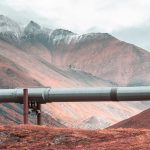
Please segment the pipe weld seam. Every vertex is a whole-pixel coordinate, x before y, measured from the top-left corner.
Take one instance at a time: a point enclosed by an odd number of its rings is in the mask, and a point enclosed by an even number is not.
[[[117,94],[117,88],[112,88],[110,93],[110,97],[112,101],[118,101]]]

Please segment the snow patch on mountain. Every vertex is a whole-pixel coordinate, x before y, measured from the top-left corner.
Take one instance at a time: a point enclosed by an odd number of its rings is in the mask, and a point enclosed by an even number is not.
[[[24,32],[28,34],[28,33],[32,34],[33,33],[38,33],[41,29],[40,25],[39,25],[33,21],[30,21],[28,25],[25,27]]]
[[[1,15],[0,16],[0,33],[4,34],[8,33],[6,34],[10,33],[8,34],[13,33],[13,35],[17,37],[18,39],[20,37],[21,33],[21,29],[19,25],[14,21],[5,16]]]
[[[5,35],[10,42],[11,39],[15,39],[15,42],[18,38],[18,41],[23,40],[31,41],[32,42],[38,40],[38,42],[42,41],[48,45],[57,45],[61,43],[62,42],[68,45],[72,43],[84,42],[85,41],[97,39],[99,40],[104,39],[111,37],[112,36],[106,33],[91,33],[80,35],[74,33],[70,31],[62,29],[57,29],[53,30],[48,28],[41,27],[40,25],[33,21],[31,21],[23,28],[22,28],[14,21],[5,16],[1,15],[0,16],[0,35],[2,34],[4,39]],[[11,34],[11,36],[8,35]]]

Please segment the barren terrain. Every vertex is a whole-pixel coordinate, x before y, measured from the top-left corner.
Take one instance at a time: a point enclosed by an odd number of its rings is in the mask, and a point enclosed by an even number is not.
[[[45,126],[39,126],[21,125],[19,126],[0,126],[0,149],[16,150],[20,149],[25,150],[29,149],[36,150],[42,150],[40,149],[47,150],[64,150],[62,149],[68,150],[72,149],[73,150],[108,150],[128,150],[139,149],[146,150],[150,149],[150,130],[146,129],[108,129],[92,131],[88,130],[67,129],[61,128],[49,128]]]

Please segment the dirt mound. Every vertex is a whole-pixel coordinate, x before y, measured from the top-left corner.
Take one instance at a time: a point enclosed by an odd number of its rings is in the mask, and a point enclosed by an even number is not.
[[[139,114],[132,117],[128,119],[122,121],[116,124],[109,127],[110,128],[121,128],[119,127],[124,128],[145,128],[150,129],[150,109],[148,109],[144,111]]]
[[[84,130],[57,128],[49,128],[45,126],[29,126],[21,125],[19,126],[1,126],[0,129],[0,149],[16,150],[21,149],[30,149],[34,150],[41,149],[55,149],[60,149],[58,150],[64,149],[68,149],[81,150],[85,149],[92,150],[104,149],[119,150],[123,149],[121,150],[140,149],[145,150],[150,149],[150,143],[149,145],[150,137],[150,130],[142,129],[139,130],[135,129],[112,129],[92,131]]]

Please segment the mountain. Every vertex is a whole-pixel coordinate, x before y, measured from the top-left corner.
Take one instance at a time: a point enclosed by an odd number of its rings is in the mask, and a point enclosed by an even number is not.
[[[17,23],[7,17],[2,16],[0,27],[2,29],[9,26],[9,30],[0,30],[0,84],[1,88],[30,87],[35,86],[42,87],[40,86],[53,87],[86,87],[109,86],[131,86],[150,85],[150,68],[149,70],[150,62],[150,53],[136,46],[119,40],[107,33],[90,33],[82,35],[79,35],[67,30],[59,29],[52,30],[41,26],[33,21],[30,21],[28,25],[24,27],[20,27]],[[103,128],[139,113],[150,106],[150,102],[121,102],[115,103],[111,102],[95,103],[54,103],[43,105],[42,110],[53,118],[58,122],[66,126],[81,128],[79,127],[95,129],[96,128]],[[4,114],[0,117],[6,118],[5,121],[0,121],[7,123],[11,121],[9,115],[13,114],[12,111],[21,110],[15,113],[15,115],[22,115],[22,105],[8,104],[7,106],[1,104],[0,114]],[[21,122],[23,120],[19,117],[15,117],[15,119],[19,118],[17,122]],[[9,109],[10,106],[13,109]],[[8,113],[2,113],[3,111]]]
[[[0,39],[4,39],[3,40],[8,42],[12,44],[18,42],[19,38],[20,38],[21,30],[20,26],[14,21],[7,17],[3,15],[0,15]]]
[[[30,45],[29,50],[32,46],[36,46],[40,44],[50,52],[52,56],[51,64],[63,67],[68,67],[70,66],[77,69],[91,74],[99,77],[103,79],[116,85],[129,86],[145,85],[149,85],[150,81],[149,76],[149,59],[150,55],[149,52],[143,50],[131,44],[120,41],[112,36],[106,33],[91,33],[82,35],[78,35],[69,31],[61,29],[52,30],[42,27],[36,23],[32,21],[21,31],[21,29],[17,23],[6,17],[2,16],[1,19],[0,28],[1,34],[0,38],[5,41],[10,42],[20,48],[24,49],[24,47],[28,47]],[[81,53],[83,57],[79,57]]]
[[[128,119],[122,121],[109,127],[110,128],[141,128],[150,129],[150,108],[142,112],[141,113],[134,116]]]

